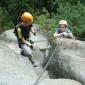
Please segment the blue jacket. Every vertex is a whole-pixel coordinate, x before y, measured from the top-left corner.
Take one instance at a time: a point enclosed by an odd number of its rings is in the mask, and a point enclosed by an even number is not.
[[[57,28],[55,31],[55,32],[60,33],[62,33],[60,29],[61,28]],[[67,27],[64,32],[71,33],[72,33]]]

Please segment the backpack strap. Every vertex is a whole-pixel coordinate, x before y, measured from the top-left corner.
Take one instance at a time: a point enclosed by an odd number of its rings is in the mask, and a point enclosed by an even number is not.
[[[17,28],[18,38],[21,39],[22,37],[21,32],[21,28],[19,27]]]
[[[14,32],[17,38],[18,42],[19,48],[21,48],[22,40],[22,31],[20,27],[22,26],[19,24],[15,27]]]

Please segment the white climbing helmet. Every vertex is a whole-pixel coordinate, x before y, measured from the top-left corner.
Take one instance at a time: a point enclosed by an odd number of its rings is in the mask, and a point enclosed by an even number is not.
[[[63,24],[67,26],[68,26],[67,21],[65,20],[61,20],[60,22],[59,20],[59,25]]]

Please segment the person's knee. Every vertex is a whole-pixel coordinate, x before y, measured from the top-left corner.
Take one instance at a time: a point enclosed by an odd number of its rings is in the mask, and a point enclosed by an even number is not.
[[[24,45],[22,45],[22,51],[24,52],[25,56],[32,55],[32,51],[28,46]]]
[[[32,53],[31,49],[28,49],[24,52],[28,55],[32,55]]]
[[[25,56],[33,55],[32,54],[32,52],[30,51],[25,50],[23,51]]]

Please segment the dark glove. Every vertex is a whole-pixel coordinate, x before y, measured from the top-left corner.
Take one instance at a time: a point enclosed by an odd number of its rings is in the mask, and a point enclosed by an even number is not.
[[[37,36],[36,32],[34,32],[34,35]]]
[[[30,48],[33,49],[33,45],[30,45]]]

